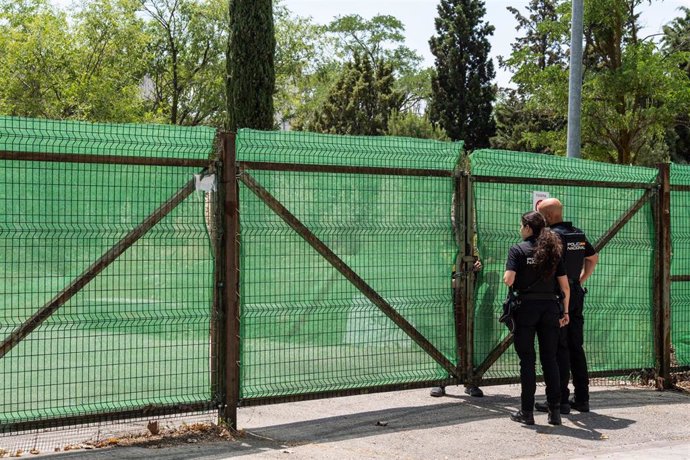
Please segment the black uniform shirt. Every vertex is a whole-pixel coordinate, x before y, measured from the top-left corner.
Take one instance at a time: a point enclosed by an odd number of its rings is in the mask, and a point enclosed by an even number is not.
[[[597,253],[591,244],[587,239],[583,231],[573,226],[571,222],[560,222],[550,226],[551,230],[558,234],[561,239],[563,246],[563,257],[569,279],[574,282],[579,282],[580,274],[582,270],[584,262],[584,258],[592,256]],[[579,234],[581,235],[575,238],[575,247],[572,246],[573,240],[569,246],[568,235]]]
[[[513,286],[516,291],[523,291],[528,288],[529,293],[554,293],[560,290],[556,277],[566,275],[566,270],[562,257],[559,261],[556,267],[555,275],[546,280],[540,279],[541,275],[536,269],[532,257],[536,243],[536,238],[530,237],[522,243],[515,245],[510,248],[506,265],[506,270],[516,271],[516,278]]]

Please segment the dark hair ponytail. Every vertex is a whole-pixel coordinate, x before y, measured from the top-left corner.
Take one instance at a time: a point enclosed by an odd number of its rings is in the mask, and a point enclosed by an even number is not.
[[[527,226],[533,231],[533,235],[537,238],[536,245],[533,256],[535,263],[543,278],[548,278],[554,275],[558,263],[562,255],[562,247],[560,239],[556,234],[549,229],[546,229],[546,223],[542,215],[536,212],[532,211],[522,215],[521,219],[523,226]]]

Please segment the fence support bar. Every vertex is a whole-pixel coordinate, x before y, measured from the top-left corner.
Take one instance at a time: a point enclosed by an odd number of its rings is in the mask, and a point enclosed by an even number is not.
[[[240,240],[239,185],[237,179],[238,168],[236,162],[235,133],[225,133],[221,136],[222,142],[221,154],[222,168],[222,192],[223,207],[221,253],[219,257],[223,257],[224,273],[220,275],[223,279],[223,285],[221,289],[221,308],[223,320],[223,329],[221,361],[223,385],[223,402],[220,412],[220,419],[232,429],[237,429],[237,408],[239,403],[240,389],[240,276],[239,268]]]
[[[593,187],[607,188],[644,189],[656,188],[656,183],[624,182],[597,181],[591,180],[562,179],[548,178],[488,176],[474,175],[469,178],[473,181],[484,183],[513,184],[536,185],[570,186]]]
[[[668,389],[671,385],[670,377],[671,359],[671,314],[670,307],[671,271],[671,208],[670,163],[659,164],[659,183],[661,187],[659,197],[658,218],[659,256],[657,260],[660,265],[658,282],[659,300],[657,319],[658,335],[658,349],[660,353],[660,360],[658,364],[658,386]]]
[[[150,214],[146,219],[106,252],[65,288],[42,307],[33,315],[5,338],[0,346],[0,359],[4,356],[56,311],[120,256],[189,196],[195,189],[195,181],[193,178],[164,203]]]
[[[453,376],[457,377],[459,372],[454,364],[447,358],[370,286],[358,275],[324,243],[249,174],[245,171],[238,177],[242,182],[301,237],[385,314],[430,356]]]
[[[469,231],[466,218],[467,194],[467,176],[464,171],[458,171],[455,176],[454,185],[453,219],[456,242],[459,251],[456,257],[454,279],[452,280],[454,296],[454,312],[456,339],[456,351],[459,361],[458,367],[463,381],[466,381],[468,373],[468,350],[467,319],[468,309],[466,279],[463,272],[465,265],[463,258],[467,255],[466,244],[466,233]]]
[[[199,167],[203,168],[208,166],[209,161],[204,159],[174,158],[164,158],[132,156],[81,154],[26,152],[20,152],[0,151],[0,160],[23,161],[48,162],[92,164],[121,165],[156,166],[187,167]]]
[[[690,275],[672,275],[670,278],[672,282],[686,282],[690,281]]]
[[[656,189],[647,189],[643,195],[615,222],[595,244],[594,248],[597,253],[601,251],[601,250],[632,218],[651,198],[656,193]]]
[[[493,349],[482,363],[474,370],[474,374],[476,378],[480,380],[485,372],[491,367],[510,346],[513,342],[513,335],[514,334],[510,333]]]
[[[377,167],[359,166],[325,165],[290,163],[260,162],[254,162],[240,161],[239,164],[240,169],[292,172],[322,173],[345,174],[367,174],[374,175],[424,177],[452,177],[453,173],[447,170],[403,168]]]

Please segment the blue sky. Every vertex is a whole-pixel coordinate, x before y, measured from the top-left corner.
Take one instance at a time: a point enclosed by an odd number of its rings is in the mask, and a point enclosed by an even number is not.
[[[435,33],[434,22],[438,0],[283,0],[284,4],[292,11],[302,16],[311,16],[317,23],[327,23],[334,17],[339,15],[356,14],[369,18],[377,14],[394,15],[406,25],[407,46],[416,50],[425,58],[425,65],[432,66],[434,61],[428,46],[428,40]],[[515,35],[516,23],[512,15],[505,8],[510,5],[523,11],[529,0],[486,0],[487,13],[486,20],[496,27],[495,35],[491,39],[493,56],[497,74],[497,81],[500,86],[507,86],[510,79],[510,74],[498,68],[495,56],[509,56],[511,43]],[[679,15],[677,9],[682,6],[690,7],[690,0],[654,0],[651,6],[645,4],[641,11],[641,23],[644,27],[641,33],[642,37],[660,32],[663,25]]]

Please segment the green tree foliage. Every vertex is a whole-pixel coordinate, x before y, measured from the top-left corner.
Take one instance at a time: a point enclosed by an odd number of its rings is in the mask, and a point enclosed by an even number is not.
[[[335,36],[336,51],[344,60],[353,60],[355,53],[365,54],[375,67],[380,62],[388,62],[397,71],[408,71],[416,68],[422,59],[418,54],[404,45],[404,24],[398,19],[390,15],[376,15],[368,21],[359,15],[347,15],[335,18],[326,29]]]
[[[367,55],[356,51],[353,56],[353,61],[346,63],[337,82],[331,90],[325,103],[321,109],[314,114],[314,119],[311,125],[318,132],[337,134],[366,135],[385,135],[388,125],[388,120],[392,111],[399,106],[400,98],[399,94],[394,91],[394,79],[392,67],[387,63],[380,61],[375,66]]]
[[[227,72],[228,128],[234,132],[239,128],[272,129],[274,125],[274,114],[273,95],[275,91],[275,70],[274,66],[275,44],[272,0],[230,0],[229,32],[227,54]]]
[[[226,104],[224,87],[225,55],[227,40],[227,11],[225,0],[140,0],[141,6],[148,17],[147,30],[151,37],[150,54],[151,58],[146,79],[143,85],[146,99],[156,117],[160,117],[169,123],[190,125],[205,124],[220,125],[223,121]]]
[[[68,32],[69,28],[65,14],[53,9],[47,1],[37,0],[19,2],[3,1],[0,10],[0,97],[0,109],[4,114],[36,117],[57,118],[70,117],[73,110],[73,100],[63,82],[72,80],[76,71],[72,63],[74,59],[74,40]]]
[[[643,0],[602,0],[597,2],[586,2],[582,127],[583,155],[589,158],[623,164],[650,164],[668,157],[666,133],[678,115],[689,102],[687,79],[679,67],[679,54],[662,54],[653,42],[639,39],[639,6]],[[534,52],[536,41],[517,41],[510,58],[503,62],[515,72],[515,80],[527,112],[532,114],[532,122],[517,140],[543,146],[545,150],[565,154],[565,125],[560,122],[567,117],[568,89],[568,69],[561,58],[549,64],[541,47],[539,52]],[[553,50],[563,50],[567,41],[570,4],[559,0],[549,9],[552,13],[547,20],[535,15],[526,25],[526,38],[533,30],[546,30]],[[543,126],[535,116],[552,116],[553,127]],[[502,132],[503,142],[509,137]],[[544,62],[543,69],[538,62]]]
[[[449,139],[446,133],[438,125],[434,126],[430,121],[427,116],[418,114],[411,112],[393,112],[390,116],[388,121],[387,134],[393,136],[397,136],[448,141]]]
[[[143,21],[137,17],[138,3],[131,0],[99,0],[85,3],[72,19],[43,0],[27,0],[20,2],[0,2],[0,111],[4,114],[54,118],[68,118],[98,121],[133,121],[142,119],[144,112],[139,86],[146,71],[146,45],[148,40],[143,31]]]
[[[183,124],[221,124],[225,112],[224,93],[224,58],[227,9],[224,0],[85,0],[75,6],[70,15],[51,6],[47,0],[0,1],[0,113],[51,118],[69,118],[96,121],[127,122],[150,121]]]
[[[431,52],[435,55],[436,73],[432,81],[432,97],[430,107],[431,120],[440,124],[452,140],[464,140],[469,150],[488,146],[490,137],[495,134],[495,123],[492,117],[492,104],[495,98],[495,90],[492,83],[495,73],[492,61],[489,57],[490,47],[488,37],[493,34],[494,27],[483,21],[486,11],[483,0],[440,0],[436,22],[436,35],[430,39]]]
[[[326,27],[314,23],[312,19],[295,15],[280,3],[274,3],[274,10],[276,45],[275,65],[276,81],[276,92],[274,99],[276,115],[281,126],[286,128],[299,120],[303,120],[325,101],[328,90],[337,78],[337,70],[329,68],[329,61],[326,56],[330,43],[326,35]]]
[[[308,73],[299,77],[302,81],[307,82],[307,91],[301,92],[301,99],[295,103],[295,117],[291,120],[292,128],[309,130],[320,129],[312,126],[316,114],[320,113],[347,62],[352,62],[356,53],[366,56],[376,71],[380,63],[390,66],[394,77],[394,92],[400,94],[395,111],[421,113],[430,96],[430,69],[421,68],[422,57],[404,45],[404,25],[397,18],[387,15],[378,15],[366,20],[358,15],[339,16],[326,26],[318,30],[318,47],[321,51],[316,58],[317,64],[310,69]],[[303,29],[309,38],[309,29]]]
[[[495,112],[496,126],[496,136],[491,138],[491,144],[493,148],[517,151],[526,151],[553,154],[552,146],[566,143],[562,135],[567,124],[566,119],[551,111],[540,111],[535,108],[530,108],[526,100],[517,90],[509,89],[504,89],[499,92],[499,97],[496,104]]]
[[[124,122],[143,119],[146,109],[141,93],[141,84],[147,72],[151,56],[147,48],[151,37],[144,32],[144,21],[138,14],[139,3],[134,0],[97,0],[83,3],[83,7],[75,16],[73,37],[75,46],[74,52],[75,78],[69,82],[61,82],[70,89],[74,105],[71,116],[92,121]]]
[[[690,83],[690,8],[682,7],[680,11],[684,14],[679,16],[663,28],[663,50],[666,54],[680,56],[680,67],[687,73]],[[667,133],[667,142],[669,145],[671,158],[675,161],[690,163],[690,109],[683,113],[679,113],[676,119],[676,125]]]
[[[359,52],[367,55],[375,67],[377,62],[385,62],[392,66],[395,77],[395,90],[403,95],[400,105],[397,109],[403,112],[412,111],[420,112],[425,102],[429,100],[431,93],[431,69],[421,68],[423,58],[413,50],[404,45],[405,37],[405,28],[403,22],[391,15],[377,15],[367,20],[358,15],[347,15],[338,17],[331,22],[327,29],[333,36],[333,45],[337,55],[344,59],[351,59],[354,53]]]

